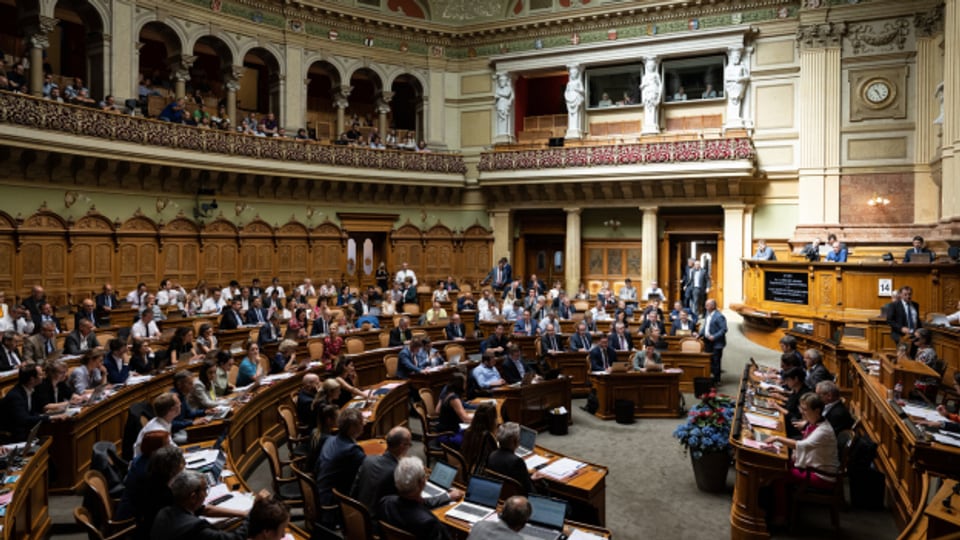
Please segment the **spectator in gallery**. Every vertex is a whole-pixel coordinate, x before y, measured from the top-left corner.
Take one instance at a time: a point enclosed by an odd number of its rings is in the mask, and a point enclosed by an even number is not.
[[[184,114],[185,100],[181,97],[168,104],[161,112],[159,116],[159,120],[180,124],[184,122]]]

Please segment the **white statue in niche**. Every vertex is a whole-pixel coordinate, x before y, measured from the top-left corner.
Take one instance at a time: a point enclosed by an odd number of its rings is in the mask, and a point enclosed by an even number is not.
[[[569,79],[564,92],[564,98],[566,102],[568,113],[568,127],[565,138],[581,138],[582,134],[580,127],[581,123],[582,108],[584,101],[584,86],[581,77],[580,70],[580,66],[572,64],[568,66],[569,72]]]
[[[500,139],[505,139],[508,141],[512,139],[511,115],[515,97],[510,76],[506,73],[498,73],[496,76],[495,103],[497,115],[496,128],[496,136]]]
[[[658,112],[662,97],[663,86],[659,71],[657,57],[651,56],[645,58],[645,68],[640,87],[641,98],[644,108],[642,134],[656,134],[660,132]]]
[[[728,62],[724,72],[724,87],[727,99],[727,107],[725,129],[745,127],[742,110],[743,99],[750,79],[749,71],[743,60],[743,49],[739,47],[728,48]]]
[[[944,121],[944,83],[945,82],[941,81],[936,88],[934,96],[937,100],[939,104],[939,115],[933,122],[933,124],[938,125],[942,125]]]

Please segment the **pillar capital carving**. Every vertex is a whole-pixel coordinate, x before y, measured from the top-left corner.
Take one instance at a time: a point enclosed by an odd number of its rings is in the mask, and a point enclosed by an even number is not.
[[[26,24],[24,28],[24,34],[28,39],[32,48],[45,49],[49,47],[49,33],[55,29],[58,22],[56,18],[38,15]]]
[[[582,214],[583,209],[579,207],[574,207],[572,208],[563,208],[564,212],[565,212],[569,215],[578,215]]]
[[[944,7],[942,4],[924,12],[915,14],[914,19],[914,25],[916,29],[917,37],[931,37],[944,31]]]
[[[171,78],[176,81],[190,81],[190,76],[189,71],[198,57],[191,55],[174,55],[168,60],[171,70]]]
[[[655,205],[642,205],[637,208],[645,214],[649,212],[650,213],[656,214],[659,210],[659,206]]]
[[[815,49],[840,47],[843,36],[846,34],[847,26],[845,22],[826,22],[799,26],[797,33],[797,41],[801,49]]]

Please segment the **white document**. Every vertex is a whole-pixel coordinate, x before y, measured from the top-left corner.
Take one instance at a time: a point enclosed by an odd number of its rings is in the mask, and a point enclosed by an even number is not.
[[[599,535],[577,529],[573,529],[572,533],[566,538],[569,540],[603,540],[604,537]]]
[[[539,466],[544,464],[550,461],[550,459],[536,454],[532,454],[524,459],[528,470],[534,470]]]
[[[778,425],[778,421],[769,417],[757,414],[747,412],[745,415],[750,424],[755,427],[762,427],[770,429],[777,429]]]
[[[185,454],[186,468],[191,469],[199,469],[213,463],[217,460],[220,451],[216,449],[207,449]]]
[[[910,416],[936,422],[942,422],[946,419],[936,411],[937,410],[924,407],[921,407],[909,404],[904,404],[902,407],[903,411]]]
[[[568,458],[561,458],[541,470],[542,474],[558,479],[562,479],[572,475],[587,464]]]
[[[230,498],[216,505],[219,508],[236,510],[247,514],[252,507],[254,502],[254,494],[237,492],[231,492],[225,484],[219,484],[210,488],[204,504],[210,504],[210,502],[218,498],[229,494]],[[202,518],[213,524],[219,523],[235,518],[209,517],[205,516]]]

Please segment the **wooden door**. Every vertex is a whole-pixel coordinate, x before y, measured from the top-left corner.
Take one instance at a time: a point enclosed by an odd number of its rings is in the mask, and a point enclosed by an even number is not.
[[[548,289],[552,287],[555,281],[559,280],[561,283],[565,283],[565,272],[564,265],[565,255],[564,251],[565,245],[565,240],[563,236],[551,235],[525,235],[524,240],[524,275],[514,274],[515,279],[523,279],[523,285],[527,285],[530,275],[534,274],[545,283]]]

